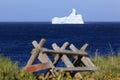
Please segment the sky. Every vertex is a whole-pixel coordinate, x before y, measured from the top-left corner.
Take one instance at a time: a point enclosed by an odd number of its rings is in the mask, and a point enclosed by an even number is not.
[[[73,7],[74,8],[75,8],[77,12],[77,13],[82,15],[84,21],[87,22],[120,22],[120,0],[0,0],[0,22],[50,22],[52,18],[58,16],[56,17],[61,17],[68,16],[71,12]]]

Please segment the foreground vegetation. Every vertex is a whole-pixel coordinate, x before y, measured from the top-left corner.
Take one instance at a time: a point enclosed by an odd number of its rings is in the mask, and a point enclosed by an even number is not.
[[[112,56],[104,57],[100,56],[96,58],[93,58],[92,60],[98,68],[97,72],[96,70],[95,73],[93,75],[96,79],[97,80],[120,80],[120,54],[117,55],[119,56]]]
[[[9,58],[4,58],[0,56],[0,80],[36,80],[35,76],[33,74],[25,72],[21,69],[18,69],[17,63],[13,63]]]
[[[104,57],[100,56],[95,58],[92,58],[92,60],[94,63],[98,68],[98,70],[92,73],[84,72],[81,73],[83,77],[84,78],[80,80],[84,80],[120,80],[120,55],[116,56],[112,56]],[[37,77],[31,73],[24,72],[22,69],[18,68],[17,63],[13,63],[9,58],[4,58],[0,56],[0,80],[37,80],[37,79],[41,80],[45,80],[43,76],[44,75],[41,75]],[[50,79],[55,80],[79,80],[81,79],[79,77],[77,78],[72,78],[69,72],[66,72],[66,73],[62,71],[63,72],[60,72],[59,76],[56,78],[49,76],[48,80],[52,80]],[[64,76],[65,75],[67,76]]]

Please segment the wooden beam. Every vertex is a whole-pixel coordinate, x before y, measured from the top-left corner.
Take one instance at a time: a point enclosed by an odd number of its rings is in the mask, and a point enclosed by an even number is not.
[[[40,40],[39,45],[35,39],[32,43],[33,45],[36,49],[41,49],[45,43],[47,41],[45,39],[41,39],[41,42]]]
[[[88,45],[87,43],[83,45],[79,51],[72,43],[70,46],[70,48],[71,50],[80,54],[84,54],[87,55],[87,53],[85,51]]]
[[[85,51],[88,45],[88,44],[83,45],[81,49],[79,50],[72,44],[71,43],[70,48],[71,50],[75,52],[78,52],[79,54],[83,53],[87,55],[87,53]],[[75,64],[79,57],[78,56],[74,56],[74,59],[73,64]]]
[[[67,42],[65,42],[62,46],[61,48],[56,45],[58,44],[54,43],[52,44],[52,48],[55,50],[61,49],[62,50],[66,49],[66,47],[67,47],[69,43]],[[53,64],[56,64],[60,56],[59,54],[56,54],[54,58],[54,60]]]
[[[88,67],[96,67],[92,62],[89,57],[87,57],[83,56],[81,59],[82,62]]]
[[[67,56],[64,54],[63,54],[61,58],[64,63],[65,63],[66,67],[74,67],[74,66]],[[64,49],[60,48],[59,47],[57,44],[55,44],[52,46],[53,48],[56,52],[62,50],[60,51],[64,51]]]
[[[69,68],[61,67],[56,67],[55,69],[57,70],[70,71],[78,72],[91,71],[97,70],[97,68],[95,67],[67,67]]]
[[[57,62],[59,61],[60,55],[58,54],[57,53],[54,57],[53,65],[56,66]],[[63,50],[67,47],[69,43],[67,42],[65,42],[60,49],[64,49]],[[46,73],[45,78],[46,78],[50,75],[50,71],[52,71],[52,69],[51,69]],[[53,43],[52,46],[53,48],[58,49],[58,47],[56,47],[56,43]],[[53,72],[54,74],[54,71]]]
[[[65,64],[67,68],[72,67],[74,68],[74,66],[70,60],[67,56],[68,55],[63,54],[61,58],[64,63]],[[58,48],[60,47],[56,45],[58,44],[54,44],[53,49],[57,51],[58,50],[65,50],[61,48]],[[79,73],[78,73],[81,78],[82,78],[81,74]]]
[[[25,71],[30,72],[35,72],[46,69],[47,69],[52,67],[48,64],[50,63],[44,63],[40,64],[36,64],[28,66],[27,66]]]
[[[85,44],[80,48],[79,52],[85,52],[86,48],[87,50],[88,44],[87,43]],[[89,54],[87,52],[84,54]]]
[[[89,58],[90,57],[83,56],[81,59],[81,60],[84,64],[85,66],[90,67],[95,67],[95,66]],[[85,51],[85,50],[88,45],[87,44],[83,45],[83,47],[79,50],[72,44],[70,47],[72,51],[77,52]],[[74,62],[75,63],[77,60],[74,61]],[[80,53],[79,52],[79,54],[80,54]]]
[[[51,54],[55,54],[64,55],[64,54],[69,56],[73,56],[71,57],[76,56],[87,56],[87,55],[83,53],[85,52],[81,52],[77,53],[79,52],[75,52],[68,50],[56,50],[58,51],[47,49],[43,49],[43,53],[47,53],[48,55]]]
[[[32,54],[30,58],[27,63],[26,67],[32,65],[39,53],[39,49],[41,49],[45,42],[45,39],[41,39],[40,43],[38,44],[40,45],[35,46],[36,44],[36,41],[31,42],[33,43],[33,44],[35,47],[35,49],[33,49]]]

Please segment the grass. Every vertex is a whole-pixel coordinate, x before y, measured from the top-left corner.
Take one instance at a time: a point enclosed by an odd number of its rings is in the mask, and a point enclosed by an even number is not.
[[[98,80],[120,80],[120,54],[117,56],[110,56],[106,57],[100,56],[96,59],[93,58],[92,60],[98,68],[98,70],[92,75]]]
[[[109,56],[107,57],[99,56],[96,58],[92,57],[94,58],[91,58],[93,62],[98,68],[98,70],[92,73],[86,72],[82,72],[81,74],[83,77],[84,78],[80,80],[84,80],[120,80],[120,55],[116,56]],[[22,68],[18,68],[18,67],[17,63],[13,63],[9,58],[5,58],[1,56],[0,57],[0,80],[37,80],[35,75],[31,74],[33,73],[28,73],[23,71]],[[71,77],[70,73],[69,72],[65,72],[63,71],[57,76],[59,77],[53,77],[49,76],[48,79],[49,80],[79,80],[81,79],[79,77],[77,78]],[[44,75],[40,75],[39,77],[38,75],[38,79],[41,80],[45,80]],[[65,75],[67,76],[64,76]]]
[[[22,70],[22,69],[23,68],[19,69],[17,63],[13,63],[9,58],[5,58],[1,56],[0,57],[0,80],[36,80],[35,76],[31,73],[28,73]]]

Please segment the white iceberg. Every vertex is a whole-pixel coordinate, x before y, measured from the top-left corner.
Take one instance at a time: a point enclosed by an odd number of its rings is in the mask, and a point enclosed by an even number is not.
[[[76,10],[74,9],[72,9],[72,13],[68,16],[62,17],[63,18],[56,17],[52,18],[52,24],[84,24],[84,22],[82,18],[82,15],[80,14],[76,14]]]

